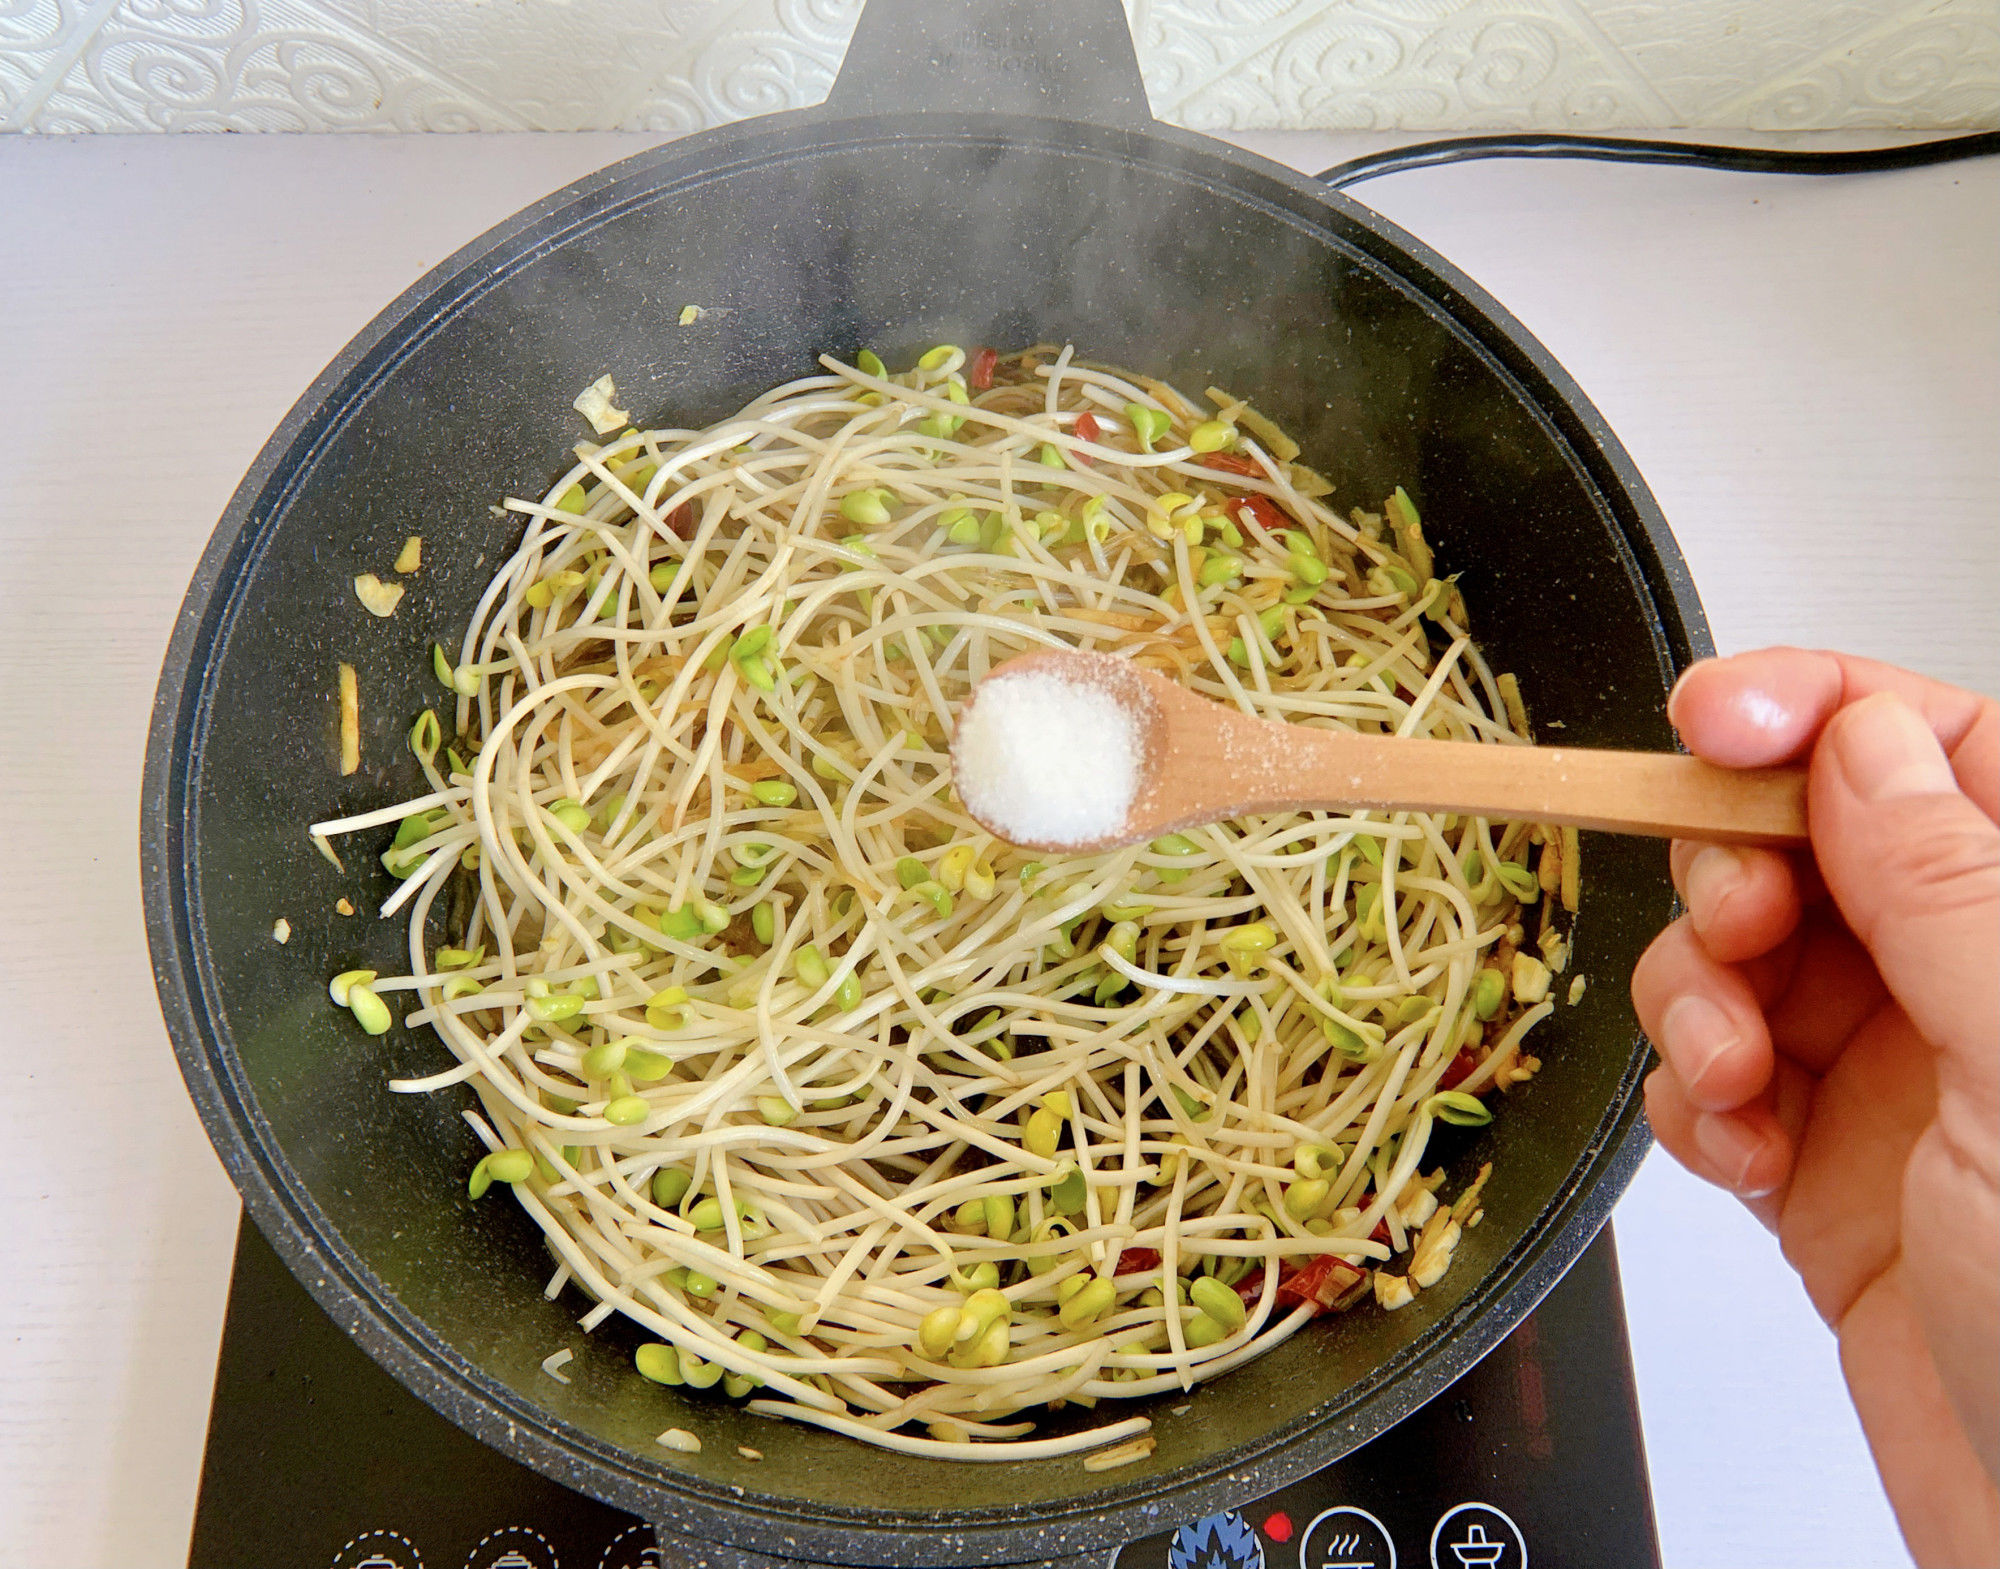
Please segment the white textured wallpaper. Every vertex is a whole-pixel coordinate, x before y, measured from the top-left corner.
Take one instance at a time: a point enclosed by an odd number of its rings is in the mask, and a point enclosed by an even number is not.
[[[1126,0],[1153,109],[1161,118],[1202,130],[1708,127],[1722,129],[1990,127],[2000,123],[2000,0],[1283,0]],[[823,98],[860,10],[859,0],[0,0],[0,131],[621,129],[682,132]]]

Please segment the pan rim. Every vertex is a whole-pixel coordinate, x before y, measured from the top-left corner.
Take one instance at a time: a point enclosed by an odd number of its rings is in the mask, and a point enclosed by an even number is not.
[[[1161,1501],[1203,1510],[1270,1491],[1358,1446],[1449,1385],[1524,1317],[1595,1235],[1649,1144],[1635,1095],[1645,1049],[1636,1036],[1626,1070],[1584,1157],[1517,1244],[1451,1314],[1338,1398],[1249,1444],[1195,1465],[1074,1495],[1056,1505],[929,1513],[808,1504],[781,1494],[749,1493],[662,1468],[557,1420],[467,1362],[397,1302],[325,1218],[268,1134],[215,1007],[197,882],[183,853],[201,759],[213,665],[250,574],[308,468],[378,381],[457,313],[519,268],[630,209],[786,156],[813,157],[893,136],[899,146],[991,140],[1065,156],[1094,153],[1208,185],[1235,201],[1261,205],[1372,268],[1439,319],[1505,381],[1579,472],[1651,604],[1663,675],[1710,650],[1706,624],[1679,551],[1637,469],[1581,389],[1501,305],[1436,253],[1356,201],[1227,144],[1158,126],[1135,130],[997,115],[922,114],[834,120],[809,110],[674,141],[584,177],[482,234],[410,285],[351,341],[290,409],[231,498],[195,572],[164,662],[148,744],[140,833],[147,927],[162,1009],[193,1101],[251,1216],[324,1309],[395,1378],[486,1443],[565,1483],[694,1535],[779,1552],[795,1551],[799,1530],[833,1533],[852,1563],[904,1563],[914,1531],[931,1547],[948,1531],[958,1563],[1005,1562],[1102,1547],[1158,1527]],[[1244,190],[1245,175],[1264,181],[1271,195]]]

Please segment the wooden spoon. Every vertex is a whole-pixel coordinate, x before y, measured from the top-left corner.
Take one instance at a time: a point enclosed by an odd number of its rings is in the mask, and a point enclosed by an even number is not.
[[[1176,830],[1261,813],[1317,809],[1410,810],[1570,825],[1610,832],[1772,846],[1796,846],[1807,842],[1804,769],[1730,770],[1681,754],[1456,742],[1362,735],[1252,717],[1110,655],[1053,650],[1024,655],[998,666],[975,687],[953,742],[955,784],[971,815],[999,837],[1031,848],[1076,854],[1149,841]],[[1021,824],[989,820],[976,804],[992,795],[970,776],[958,742],[987,685],[1027,674],[1097,688],[1115,699],[1132,718],[1137,744],[1136,786],[1121,826],[1101,837],[1070,841],[1018,836]],[[1047,777],[1047,790],[1061,790],[1066,760],[1037,745],[1029,758],[1007,761]]]

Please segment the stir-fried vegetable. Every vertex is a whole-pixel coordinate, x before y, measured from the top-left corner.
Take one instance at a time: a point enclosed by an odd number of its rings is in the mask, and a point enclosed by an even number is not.
[[[1192,1386],[1370,1292],[1391,1307],[1439,1279],[1477,1208],[1439,1207],[1436,1140],[1492,1118],[1492,1097],[1535,1072],[1523,1049],[1565,950],[1527,937],[1574,903],[1576,842],[1553,830],[1416,814],[1282,814],[1171,834],[1138,849],[1048,860],[991,840],[951,794],[948,745],[956,705],[985,669],[1052,642],[1111,651],[1255,713],[1323,726],[1519,745],[1520,695],[1482,663],[1408,496],[1339,516],[1262,416],[1212,390],[1209,413],[1166,386],[1043,349],[1009,357],[942,344],[896,375],[872,352],[771,393],[707,432],[636,431],[619,419],[538,502],[510,502],[529,524],[456,657],[434,647],[431,668],[456,707],[410,732],[426,790],[401,806],[314,828],[316,836],[395,826],[383,859],[411,921],[413,976],[341,975],[334,997],[371,1034],[396,1024],[384,994],[404,990],[454,1059],[405,1091],[470,1082],[489,1149],[470,1186],[507,1185],[596,1304],[648,1330],[637,1372],[915,1453],[1037,1456],[1130,1440],[1142,1418],[1059,1439],[1024,1437],[1028,1409]],[[448,945],[426,955],[423,937],[457,877],[465,897]]]

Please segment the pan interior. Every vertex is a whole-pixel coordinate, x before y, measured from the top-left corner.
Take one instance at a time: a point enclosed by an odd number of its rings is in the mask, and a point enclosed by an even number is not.
[[[1374,506],[1399,482],[1419,501],[1443,571],[1457,572],[1493,667],[1517,671],[1538,725],[1569,744],[1671,747],[1661,699],[1679,649],[1649,586],[1631,503],[1590,472],[1544,412],[1556,395],[1525,386],[1431,299],[1421,266],[1387,267],[1380,231],[1336,218],[1287,187],[1175,142],[1108,132],[1045,140],[933,134],[755,141],[720,169],[671,150],[518,227],[431,295],[407,305],[333,384],[323,411],[289,427],[290,450],[236,502],[246,528],[225,569],[197,682],[209,695],[185,726],[185,872],[205,1006],[252,1133],[296,1214],[335,1237],[419,1346],[456,1360],[569,1452],[750,1501],[792,1518],[1038,1517],[1165,1488],[1315,1423],[1358,1443],[1399,1415],[1398,1377],[1493,1343],[1504,1323],[1458,1338],[1538,1248],[1630,1100],[1637,1038],[1621,980],[1671,907],[1662,850],[1636,841],[1588,839],[1576,965],[1590,985],[1533,1037],[1545,1072],[1510,1095],[1493,1127],[1442,1141],[1450,1193],[1492,1159],[1485,1217],[1443,1283],[1394,1315],[1364,1306],[1195,1394],[1147,1402],[1160,1445],[1150,1463],[1098,1477],[1071,1460],[979,1467],[910,1459],[645,1384],[629,1371],[635,1335],[617,1322],[584,1336],[579,1298],[543,1299],[551,1262],[532,1223],[504,1200],[467,1201],[463,1179],[478,1150],[457,1114],[470,1095],[392,1096],[383,1081],[448,1064],[426,1031],[368,1039],[325,1000],[326,977],[347,967],[408,968],[407,933],[372,913],[391,887],[369,834],[351,840],[344,877],[313,852],[304,824],[397,801],[420,787],[402,738],[420,709],[438,704],[428,645],[455,646],[477,596],[518,532],[488,507],[508,494],[540,495],[586,431],[569,401],[606,371],[641,422],[696,427],[814,366],[814,355],[873,346],[895,365],[932,343],[1074,342],[1081,355],[1255,398],[1336,484],[1336,504]],[[362,613],[351,579],[386,566],[408,533],[424,536],[424,566],[392,620]],[[364,766],[345,780],[334,769],[334,673],[342,660],[360,673]],[[653,1437],[676,1425],[704,1435],[700,1456],[667,1455]],[[538,1365],[565,1345],[577,1352],[564,1387]],[[739,1441],[765,1453],[754,1470],[735,1457]]]

